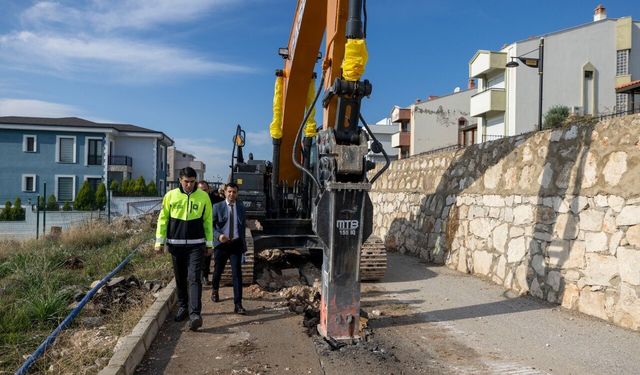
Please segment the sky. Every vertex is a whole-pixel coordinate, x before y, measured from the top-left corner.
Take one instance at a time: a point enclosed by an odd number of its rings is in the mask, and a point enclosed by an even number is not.
[[[128,123],[164,132],[174,140],[178,149],[194,154],[207,165],[207,179],[227,179],[232,147],[231,139],[238,123],[247,131],[245,154],[253,151],[255,159],[270,159],[271,141],[267,130],[272,117],[274,71],[284,66],[276,49],[287,45],[296,5],[296,0],[98,0],[66,1],[0,0],[0,116],[68,117],[73,116],[101,122]],[[468,80],[468,63],[478,49],[498,50],[505,44],[591,22],[598,0],[539,0],[535,2],[495,0],[368,0],[367,40],[369,61],[364,77],[373,83],[372,97],[363,100],[362,113],[370,124],[387,117],[394,105],[407,106],[419,98],[450,93],[457,87],[465,88]],[[640,20],[640,0],[610,0],[603,2],[609,18],[629,16]]]

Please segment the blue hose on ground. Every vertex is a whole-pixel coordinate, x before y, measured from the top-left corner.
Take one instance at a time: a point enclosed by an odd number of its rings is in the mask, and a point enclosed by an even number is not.
[[[24,375],[35,362],[38,359],[44,354],[47,348],[52,344],[59,333],[70,324],[73,319],[77,316],[86,304],[97,292],[105,284],[118,272],[126,265],[139,249],[139,247],[137,247],[114,269],[108,274],[93,288],[89,291],[79,303],[56,328],[27,359],[18,370],[16,370],[15,375]]]

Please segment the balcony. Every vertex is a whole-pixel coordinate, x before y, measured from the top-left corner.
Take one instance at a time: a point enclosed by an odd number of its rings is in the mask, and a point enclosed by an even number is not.
[[[408,147],[410,146],[411,134],[410,132],[400,132],[393,134],[391,138],[391,145],[393,148],[404,147]]]
[[[399,123],[408,122],[410,121],[411,111],[409,108],[403,108],[395,107],[392,112],[391,115],[391,121],[394,123]]]
[[[504,112],[506,108],[506,94],[504,89],[499,89],[496,88],[492,89],[488,89],[472,96],[470,102],[470,115],[473,117],[478,117],[496,114],[497,113]]]
[[[507,54],[503,52],[494,52],[482,50],[479,50],[470,61],[469,66],[469,78],[481,78],[498,70],[505,70],[505,66],[507,62]]]
[[[132,170],[132,157],[128,156],[118,155],[109,155],[108,160],[108,172],[117,172],[130,173]]]

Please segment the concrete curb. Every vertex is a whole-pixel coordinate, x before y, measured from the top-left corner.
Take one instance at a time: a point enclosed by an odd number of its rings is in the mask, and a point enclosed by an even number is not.
[[[119,340],[119,347],[114,353],[107,366],[100,371],[97,375],[129,375],[134,374],[136,367],[142,360],[145,354],[150,347],[155,337],[176,301],[175,282],[175,278],[161,291],[157,299],[148,309],[128,336],[124,337]]]

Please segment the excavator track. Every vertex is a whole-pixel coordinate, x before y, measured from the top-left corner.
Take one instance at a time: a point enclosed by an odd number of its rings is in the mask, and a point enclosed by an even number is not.
[[[254,280],[254,247],[253,238],[251,234],[251,230],[248,228],[246,228],[245,233],[245,238],[247,247],[247,251],[245,254],[245,262],[241,265],[242,273],[242,281],[243,285],[251,285]],[[230,262],[227,262],[220,281],[221,285],[227,286],[232,285],[232,281],[231,272]],[[212,270],[215,269],[215,260],[212,264]]]
[[[370,236],[361,247],[360,272],[360,281],[379,281],[384,277],[387,266],[387,252],[383,240],[375,236]]]

